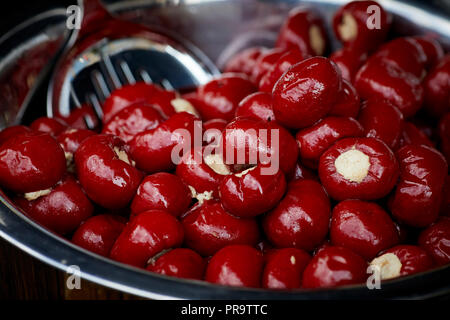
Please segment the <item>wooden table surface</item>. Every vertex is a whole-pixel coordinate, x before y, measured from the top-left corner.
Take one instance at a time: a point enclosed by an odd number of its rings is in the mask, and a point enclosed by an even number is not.
[[[43,263],[17,248],[0,238],[0,299],[41,300],[82,300],[86,299],[93,300],[135,300],[141,298],[100,286],[84,280],[81,281],[81,289],[68,289],[66,285],[67,274]]]

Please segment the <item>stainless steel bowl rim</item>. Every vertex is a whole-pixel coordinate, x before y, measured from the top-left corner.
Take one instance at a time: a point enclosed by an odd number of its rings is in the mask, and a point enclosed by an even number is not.
[[[382,284],[382,290],[370,290],[364,285],[347,286],[334,289],[280,291],[271,291],[260,289],[237,288],[213,285],[205,282],[189,280],[182,280],[155,274],[106,259],[74,245],[67,240],[45,229],[29,219],[20,211],[5,197],[0,195],[0,237],[39,260],[64,272],[68,271],[69,266],[79,266],[82,278],[101,285],[139,296],[154,299],[248,299],[252,300],[297,299],[313,299],[396,298],[428,298],[450,293],[450,284],[442,279],[450,279],[450,267],[446,266],[423,273],[388,281]],[[393,13],[405,15],[409,10],[413,10],[422,19],[430,19],[434,17],[433,25],[440,24],[445,27],[443,31],[447,38],[450,39],[450,21],[407,4],[393,1],[381,0],[380,3]],[[22,27],[30,23],[32,18],[0,38],[0,45]],[[339,5],[344,1],[337,0],[320,0],[316,2]],[[39,15],[44,16],[51,14],[61,14],[60,9]],[[197,0],[184,0],[186,4],[200,2]],[[119,4],[115,10],[120,10]]]

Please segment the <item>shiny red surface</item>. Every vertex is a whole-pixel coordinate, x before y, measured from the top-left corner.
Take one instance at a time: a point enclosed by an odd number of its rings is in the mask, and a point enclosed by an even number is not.
[[[329,246],[319,251],[312,259],[304,271],[302,280],[304,288],[326,288],[354,284],[359,284],[365,282],[367,277],[366,269],[367,270],[368,263],[361,257],[347,248],[333,246]]]
[[[337,141],[343,138],[354,137],[363,137],[363,127],[355,119],[348,117],[327,117],[312,126],[301,130],[297,133],[296,138],[297,144],[299,148],[299,155],[302,160],[306,160],[305,164],[313,164],[316,168],[321,155]]]
[[[47,189],[56,184],[62,177],[66,170],[66,162],[63,150],[56,140],[47,133],[29,132],[12,137],[0,145],[0,185],[4,188],[20,193],[32,192]]]
[[[303,52],[299,49],[295,48],[291,49],[282,55],[277,61],[262,77],[259,83],[259,90],[268,93],[272,93],[275,84],[286,71],[295,64],[300,62],[311,56]]]
[[[389,207],[394,217],[399,221],[407,225],[415,227],[425,227],[437,220],[440,207],[442,190],[448,170],[447,164],[443,156],[439,152],[432,148],[421,145],[409,145],[398,150],[397,157],[400,164],[400,179],[395,191],[389,203]]]
[[[231,286],[260,287],[261,283],[261,276],[263,269],[263,258],[261,253],[257,250],[249,246],[243,245],[231,245],[222,249],[211,258],[206,270],[205,280],[212,283]]]
[[[434,224],[430,226],[421,233],[418,240],[419,245],[424,248],[433,259],[438,265],[444,265],[450,263],[450,218],[444,217]]]
[[[168,118],[176,112],[170,102],[176,98],[176,92],[166,91],[156,85],[139,82],[132,85],[126,85],[118,89],[113,91],[111,95],[106,99],[103,105],[103,122],[106,123],[117,113],[127,107],[136,104],[144,104],[153,105],[161,114],[164,118]]]
[[[183,228],[180,222],[170,214],[165,211],[157,210],[151,210],[140,214],[130,221],[126,226],[113,245],[110,256],[114,260],[132,265],[141,268],[145,268],[150,258],[165,250],[180,246],[183,241]]]
[[[58,120],[51,118],[46,117],[42,117],[33,121],[29,126],[31,130],[37,131],[50,134],[54,137],[58,136],[60,133],[67,129],[67,125]]]
[[[198,99],[199,99],[198,110],[203,120],[222,119],[229,121],[233,119],[236,110],[240,101],[248,95],[258,90],[257,89],[247,76],[240,74],[236,74],[230,73],[228,74],[224,74],[202,86],[197,89]]]
[[[155,128],[138,133],[129,143],[130,148],[130,152],[134,161],[136,161],[136,167],[148,173],[155,173],[161,171],[168,171],[175,168],[175,164],[172,160],[171,154],[173,149],[176,145],[182,145],[185,143],[193,143],[195,122],[198,118],[186,112],[181,112],[173,115],[166,121]],[[190,136],[184,136],[178,129],[186,129]]]
[[[253,70],[251,78],[257,85],[261,79],[273,66],[278,60],[285,52],[285,49],[279,48],[273,48],[267,50],[260,55],[257,60]]]
[[[328,39],[323,20],[319,14],[312,9],[299,6],[290,11],[288,16],[279,33],[276,43],[276,47],[287,49],[291,49],[295,48],[311,56],[319,56],[324,54],[327,50],[329,45],[328,43]],[[318,34],[322,39],[323,47],[320,51],[312,45],[314,41],[311,37],[311,28],[314,27],[318,29]]]
[[[29,201],[24,198],[16,198],[15,201],[25,212],[31,218],[51,230],[59,234],[64,235],[74,231],[85,220],[93,214],[94,208],[92,204],[83,191],[81,187],[75,179],[70,176],[66,176],[53,188],[49,194],[32,201]]]
[[[263,47],[251,47],[239,52],[228,60],[225,66],[223,71],[226,73],[241,73],[246,74],[249,78],[253,80],[252,77],[253,72],[259,58],[267,49]]]
[[[431,115],[438,117],[443,116],[445,113],[450,111],[450,54],[447,54],[435,67],[430,70],[423,82],[423,85],[425,94],[424,107]]]
[[[14,125],[16,126],[11,126],[4,129],[0,131],[0,146],[9,139],[22,134],[30,132],[31,130],[27,127],[23,125]]]
[[[281,202],[270,212],[264,217],[263,226],[267,238],[277,247],[293,247],[310,251],[320,244],[325,238],[328,232],[330,216],[330,201],[322,186],[318,182],[311,180],[297,180],[289,184],[287,193]]]
[[[399,174],[399,166],[394,154],[384,142],[374,138],[347,138],[339,141],[332,146],[321,156],[319,166],[319,176],[323,185],[331,197],[337,200],[353,199],[372,200],[379,199],[387,195],[393,188],[397,181]],[[336,159],[343,153],[353,149],[358,150],[368,156],[370,164],[368,175],[359,183],[348,180],[338,172],[335,166]]]
[[[414,36],[413,38],[422,49],[424,53],[426,58],[425,67],[429,69],[436,65],[444,56],[444,51],[440,43],[435,39],[430,36]]]
[[[392,19],[391,15],[387,12],[375,1],[351,1],[339,9],[335,14],[333,18],[333,28],[335,36],[342,42],[345,47],[353,47],[359,49],[359,50],[372,51],[378,47],[385,39],[391,25]],[[341,34],[338,30],[339,25],[341,25],[345,14],[350,15],[356,21],[357,27],[357,31],[355,36],[345,41],[342,38]],[[379,19],[380,27],[371,29],[367,28],[367,22],[370,21],[370,17],[374,12],[367,9],[373,5],[377,6],[380,14],[378,15]]]
[[[387,101],[374,99],[369,99],[363,103],[358,119],[359,123],[363,126],[365,136],[369,137],[377,138],[385,142],[393,151],[399,147],[404,124],[403,115],[398,108]]]
[[[411,245],[399,245],[391,248],[383,253],[391,253],[396,255],[399,259],[402,265],[400,272],[400,276],[404,276],[426,271],[434,267],[434,262],[425,250],[417,246]]]
[[[273,108],[277,121],[281,124],[288,127],[297,129],[309,126],[313,124],[328,114],[331,110],[338,97],[341,90],[342,84],[340,73],[336,65],[326,58],[322,57],[314,57],[305,60],[291,67],[276,84],[273,90]]]
[[[148,176],[144,178],[139,186],[131,204],[131,217],[135,216],[142,212],[155,209],[164,210],[173,215],[178,217],[187,211],[191,203],[191,193],[187,186],[183,183],[179,177],[173,174],[160,172]]]
[[[262,287],[272,289],[291,289],[300,288],[301,286],[303,272],[307,265],[311,259],[311,256],[304,250],[293,248],[285,248],[283,249],[273,249],[267,257],[262,277]]]
[[[225,159],[225,163],[232,165],[242,165],[267,164],[268,160],[263,158],[268,158],[272,157],[272,162],[278,155],[279,167],[285,174],[291,173],[294,169],[298,156],[298,151],[295,140],[288,130],[287,130],[273,121],[269,122],[247,118],[238,118],[228,124],[223,133],[222,139],[223,143],[223,152]],[[257,154],[256,164],[252,161],[251,156]],[[227,149],[232,151],[227,153]]]
[[[425,145],[430,147],[434,147],[434,145],[432,141],[420,130],[412,123],[408,121],[404,121],[402,134],[400,140],[400,147],[402,147],[406,145]]]
[[[169,251],[156,259],[151,259],[151,260],[146,269],[149,271],[159,273],[163,275],[174,276],[174,277],[190,279],[202,280],[203,278],[206,266],[206,261],[198,254],[192,250],[184,248],[176,248]]]
[[[270,121],[275,120],[275,116],[273,112],[272,103],[272,94],[264,92],[256,92],[246,97],[240,102],[238,107],[236,111],[236,117],[242,117],[251,118],[259,120]]]
[[[399,234],[395,225],[387,212],[381,207],[375,203],[356,200],[345,200],[336,205],[333,209],[330,230],[330,237],[332,245],[345,247],[360,255],[367,260],[371,260],[381,251],[390,248],[399,243]]]
[[[217,173],[204,161],[203,154],[204,148],[196,148],[198,149],[193,149],[183,157],[181,163],[176,168],[176,175],[180,177],[185,184],[194,188],[197,193],[212,192],[212,196],[217,199],[218,195],[218,189],[220,182],[225,176]],[[196,156],[195,152],[199,154]],[[196,157],[200,160],[198,162]]]
[[[370,58],[372,60],[381,60],[386,63],[394,65],[409,74],[413,75],[419,79],[423,78],[425,74],[425,67],[427,59],[425,53],[419,43],[412,37],[402,37],[390,41],[381,46]]]
[[[90,130],[84,129],[67,129],[58,135],[57,140],[65,152],[74,154],[84,140],[93,135],[95,135],[95,132]]]
[[[139,103],[125,108],[118,112],[103,126],[102,133],[115,135],[127,142],[131,141],[135,135],[143,131],[153,129],[163,122],[163,118],[157,110],[151,106],[146,104]]]
[[[77,229],[72,237],[72,242],[77,245],[85,249],[103,256],[108,257],[111,249],[114,243],[126,225],[127,220],[123,217],[117,215],[105,214],[95,216],[91,217],[84,221]]]
[[[254,169],[240,176],[235,174],[226,176],[221,182],[219,188],[220,199],[223,206],[230,213],[239,217],[247,218],[259,215],[272,209],[282,198],[286,189],[286,181],[283,172],[278,169],[274,174],[269,175],[263,171],[263,166],[259,165]]]
[[[227,212],[218,201],[206,201],[202,204],[197,204],[182,218],[182,222],[185,233],[185,245],[204,256],[212,255],[225,246],[237,244],[256,245],[259,240],[259,232],[257,223],[255,219],[245,219],[236,217]]]
[[[335,51],[331,54],[329,58],[338,66],[344,79],[352,83],[356,74],[360,67],[364,64],[367,59],[368,55],[365,50],[360,50],[354,47],[344,47],[340,49]]]
[[[355,77],[354,85],[361,97],[366,100],[372,98],[383,99],[387,100],[397,107],[403,114],[405,118],[411,117],[419,110],[422,105],[424,97],[424,91],[419,78],[405,71],[396,65],[380,59],[374,58],[370,58],[359,70]]]
[[[358,118],[357,117],[360,110],[360,105],[361,103],[359,95],[354,87],[351,83],[344,79],[342,81],[342,88],[337,99],[330,112],[328,116],[338,116]]]
[[[137,189],[142,178],[142,173],[129,163],[121,160],[115,152],[115,148],[126,153],[130,160],[131,159],[128,148],[120,138],[109,135],[94,135],[84,140],[74,155],[77,174],[80,182],[90,199],[102,206],[109,209],[118,209],[127,206],[133,197]]]

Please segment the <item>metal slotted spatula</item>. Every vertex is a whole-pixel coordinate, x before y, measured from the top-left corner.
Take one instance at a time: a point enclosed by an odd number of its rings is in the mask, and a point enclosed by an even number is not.
[[[80,0],[79,4],[83,12],[83,18],[80,29],[74,37],[73,45],[68,47],[57,63],[49,85],[47,97],[47,116],[67,117],[73,109],[88,105],[92,106],[97,117],[100,121],[103,115],[101,106],[103,101],[110,95],[112,91],[125,85],[141,81],[158,84],[167,89],[191,88],[207,82],[211,77],[220,73],[212,62],[197,48],[181,39],[176,39],[160,30],[156,31],[147,27],[112,17],[99,0]],[[88,127],[92,129],[95,125],[89,117],[85,117],[85,121]]]

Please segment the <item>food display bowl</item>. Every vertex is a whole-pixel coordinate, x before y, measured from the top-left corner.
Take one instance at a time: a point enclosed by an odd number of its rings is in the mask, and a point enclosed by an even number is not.
[[[79,266],[82,278],[104,286],[135,295],[155,299],[315,299],[430,298],[450,294],[450,266],[445,266],[422,273],[383,282],[380,290],[369,290],[366,285],[345,286],[334,289],[277,291],[219,286],[199,281],[183,280],[151,273],[98,256],[72,244],[67,240],[43,228],[25,216],[4,194],[0,194],[0,237],[36,258],[62,271],[67,271],[69,266]],[[302,1],[294,0],[275,1],[267,0],[151,0],[147,1],[104,1],[109,9],[120,17],[151,26],[161,27],[195,44],[220,67],[235,53],[247,47],[258,45],[273,46],[278,31],[289,10],[300,4],[310,5],[319,10],[329,25],[333,14],[346,1],[332,0]],[[62,9],[43,13],[22,24],[0,38],[0,127],[21,123],[24,112],[19,106],[30,96],[35,79],[39,80],[39,72],[50,66],[52,53],[62,44],[67,33],[65,26],[66,10]],[[438,39],[446,50],[450,50],[450,9],[439,9],[426,2],[380,0],[380,4],[394,15],[393,33],[397,35],[431,35]],[[33,56],[33,77],[29,76],[25,84],[20,81],[10,81],[11,77],[22,74],[28,69],[26,56]],[[45,100],[38,103],[31,102],[30,107],[35,114],[45,115]],[[49,50],[49,42],[53,51]]]

